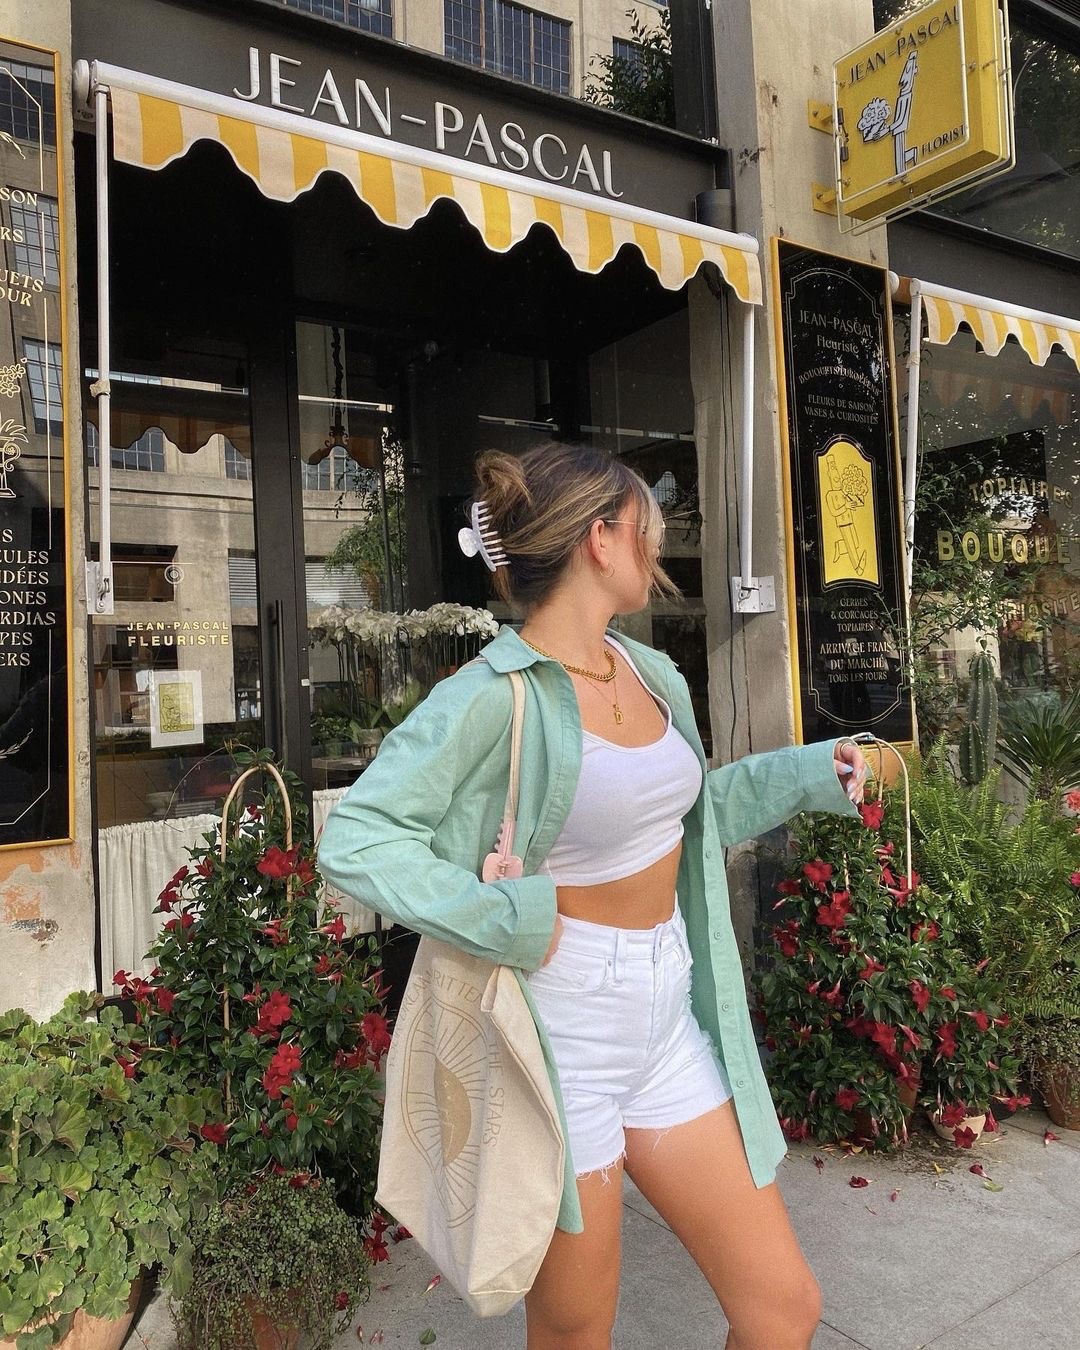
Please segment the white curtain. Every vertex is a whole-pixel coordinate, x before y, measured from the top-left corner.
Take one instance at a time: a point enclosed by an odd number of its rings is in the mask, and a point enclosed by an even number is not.
[[[150,821],[106,827],[98,831],[98,850],[101,908],[102,981],[104,994],[117,992],[111,981],[118,968],[148,978],[153,963],[144,956],[170,916],[154,912],[161,891],[175,872],[188,863],[188,850],[202,843],[207,831],[216,834],[220,817],[207,814],[175,819]],[[322,897],[336,899],[350,934],[375,930],[375,914],[355,900],[326,887]],[[313,800],[313,824],[317,840],[330,811],[347,789],[316,790]]]

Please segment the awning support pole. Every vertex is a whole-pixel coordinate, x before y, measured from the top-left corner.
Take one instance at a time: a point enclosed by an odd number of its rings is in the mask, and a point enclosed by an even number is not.
[[[90,615],[113,614],[114,598],[111,546],[111,396],[110,385],[111,355],[109,263],[108,102],[108,89],[99,87],[94,91],[96,155],[97,277],[98,377],[89,390],[98,402],[98,474],[99,520],[98,560],[86,563],[87,608]]]
[[[775,611],[775,589],[773,577],[755,577],[753,572],[754,443],[755,347],[755,306],[742,304],[742,417],[740,459],[740,499],[738,505],[739,560],[740,575],[731,578],[732,605],[734,612],[746,614]]]
[[[910,330],[907,363],[907,414],[904,467],[905,578],[907,603],[910,607],[912,587],[918,452],[919,434],[920,373],[921,363],[923,301],[920,282],[913,279],[911,287]]]

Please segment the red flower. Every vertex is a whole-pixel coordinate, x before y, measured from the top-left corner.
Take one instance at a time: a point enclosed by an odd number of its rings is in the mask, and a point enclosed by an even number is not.
[[[823,1001],[831,1007],[838,1008],[842,1006],[844,1001],[844,996],[841,991],[841,983],[838,979],[832,989],[819,995]]]
[[[920,1014],[925,1012],[930,1000],[930,990],[917,979],[912,979],[908,985],[916,1009]]]
[[[412,1237],[411,1232],[404,1226],[399,1226],[391,1231],[391,1239],[395,1244]]]
[[[820,904],[817,908],[817,922],[824,927],[835,929],[842,927],[845,923],[851,908],[850,896],[848,891],[836,891],[831,902],[827,904]]]
[[[214,861],[212,856],[208,855],[197,864],[196,868],[196,872],[204,878],[209,878],[214,870]]]
[[[856,1105],[860,1099],[860,1094],[855,1088],[841,1088],[836,1093],[834,1099],[836,1105],[842,1110],[849,1113]]]
[[[913,1050],[918,1050],[922,1048],[922,1042],[920,1037],[908,1026],[902,1023],[898,1025],[900,1030]]]
[[[920,879],[918,874],[912,870],[909,875],[897,880],[890,867],[886,866],[882,868],[882,878],[887,890],[895,899],[898,907],[904,907],[909,897],[920,884]]]
[[[369,1012],[361,1020],[361,1033],[374,1067],[378,1071],[382,1056],[389,1050],[391,1042],[387,1020],[381,1013]]]
[[[896,847],[894,841],[890,841],[885,844],[875,849],[875,855],[878,860],[882,862],[893,856]]]
[[[988,1014],[982,1011],[972,1011],[965,1014],[973,1019],[981,1032],[987,1032],[991,1023],[991,1019]]]
[[[289,995],[278,991],[273,991],[260,1008],[257,1021],[251,1030],[254,1035],[279,1035],[281,1027],[292,1017],[293,1013]]]
[[[808,1120],[796,1121],[788,1117],[783,1117],[778,1121],[786,1138],[793,1142],[804,1141],[810,1137],[810,1129]]]
[[[884,811],[884,804],[879,800],[870,802],[865,802],[859,806],[859,812],[863,823],[867,828],[876,830],[881,827]]]
[[[302,1056],[299,1047],[287,1042],[279,1045],[275,1051],[262,1077],[262,1083],[271,1099],[280,1099],[283,1089],[291,1083],[292,1076],[301,1069]]]
[[[310,1174],[302,1171],[298,1171],[289,1178],[289,1184],[291,1188],[298,1189],[305,1189],[311,1186],[312,1178]]]
[[[832,931],[829,936],[829,942],[843,955],[849,954],[853,950],[854,944],[838,931]]]
[[[1056,1142],[1060,1141],[1060,1136],[1046,1128],[1044,1131],[1044,1148],[1051,1142]]]
[[[1021,1109],[1025,1109],[1031,1105],[1031,1098],[1026,1095],[1014,1095],[1010,1096],[1001,1096],[997,1098],[1008,1110],[1014,1112]]]
[[[789,958],[794,957],[799,949],[798,937],[800,930],[799,921],[793,919],[773,928],[773,937],[784,957]]]
[[[969,1111],[967,1105],[962,1102],[954,1102],[940,1111],[938,1119],[941,1124],[947,1128],[952,1128],[958,1126],[968,1117]]]
[[[812,1028],[808,1025],[803,1025],[796,1028],[795,1034],[797,1043],[802,1045],[807,1044],[812,1035]]]
[[[295,874],[301,888],[305,888],[315,881],[316,877],[316,870],[313,860],[309,857],[303,857],[299,862],[296,868]]]
[[[175,994],[173,990],[165,987],[158,987],[154,989],[154,994],[159,1010],[165,1015],[171,1015],[175,1000]]]
[[[301,845],[295,845],[287,851],[282,850],[279,846],[273,845],[267,849],[262,858],[256,866],[256,870],[261,874],[273,880],[279,880],[287,878],[295,871]]]
[[[958,997],[955,990],[950,986],[942,986],[939,992],[941,997],[953,1001],[957,1001]]]
[[[130,976],[125,970],[121,969],[115,973],[112,983],[124,989],[129,984]]]
[[[359,1046],[349,1053],[339,1049],[336,1053],[334,1060],[334,1067],[342,1069],[357,1069],[366,1063],[366,1055],[363,1047]]]
[[[998,1131],[998,1124],[992,1112],[988,1109],[985,1115],[984,1133],[992,1133]]]
[[[834,869],[832,865],[819,859],[803,865],[802,872],[818,891],[825,892],[826,884],[833,875]]]
[[[286,1128],[290,1131],[295,1131],[298,1127],[298,1118],[296,1114],[291,1112],[286,1115],[285,1120]]]
[[[287,928],[282,927],[284,921],[279,918],[270,921],[262,930],[263,936],[270,938],[274,946],[287,945],[289,938]]]
[[[884,1023],[874,1021],[868,1037],[886,1056],[896,1056],[896,1030]]]
[[[787,879],[777,884],[776,888],[778,892],[786,896],[793,896],[801,894],[801,882],[797,879]]]
[[[225,1144],[227,1135],[227,1125],[223,1123],[207,1124],[200,1127],[200,1134],[206,1140],[217,1145],[221,1146]]]
[[[939,1048],[937,1058],[953,1058],[957,1050],[956,1034],[959,1025],[956,1021],[943,1024],[936,1030],[935,1035],[939,1043]]]
[[[340,1311],[344,1310],[349,1307],[350,1297],[348,1291],[339,1291],[335,1296],[335,1308]]]
[[[848,1185],[853,1188],[864,1188],[869,1186],[869,1180],[864,1177],[853,1175],[850,1179]]]
[[[953,1130],[953,1138],[956,1145],[961,1148],[970,1149],[978,1139],[978,1135],[969,1127],[961,1127]]]
[[[117,1055],[116,1061],[122,1069],[126,1079],[133,1079],[136,1075],[138,1064],[138,1059],[128,1059],[122,1055]]]
[[[389,1252],[384,1239],[380,1235],[362,1238],[364,1247],[373,1265],[389,1259]]]
[[[338,942],[342,941],[345,935],[345,922],[343,916],[338,914],[332,922],[324,926],[320,931],[324,932],[334,940]]]
[[[258,1003],[261,998],[261,982],[257,981],[253,989],[242,996],[242,1001],[247,1003],[252,1002]]]
[[[912,941],[917,943],[924,935],[927,941],[934,940],[940,936],[940,926],[934,921],[920,921],[911,928],[910,935]]]
[[[886,970],[885,965],[879,962],[874,958],[868,955],[864,955],[865,965],[857,978],[860,980],[868,980],[873,976]]]
[[[1070,884],[1075,887],[1080,887],[1080,871],[1071,873],[1070,878]]]

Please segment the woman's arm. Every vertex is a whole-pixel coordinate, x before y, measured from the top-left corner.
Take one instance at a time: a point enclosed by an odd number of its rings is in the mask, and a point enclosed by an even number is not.
[[[751,755],[709,772],[707,779],[721,843],[727,846],[758,836],[803,811],[827,811],[855,816],[858,809],[842,783],[834,761],[850,763],[856,771],[850,776],[855,779],[862,764],[862,754],[849,742],[831,740]],[[856,799],[861,794],[861,778],[857,779]]]
[[[485,884],[470,870],[435,855],[430,843],[455,794],[493,754],[505,753],[509,771],[508,727],[511,705],[509,682],[484,668],[464,676],[476,689],[463,688],[458,676],[440,684],[406,720],[385,738],[375,759],[331,813],[320,839],[318,866],[334,886],[392,920],[486,959],[532,971],[544,960],[557,919],[554,881],[539,875]],[[492,772],[490,778],[505,792],[505,776]],[[476,844],[494,847],[494,839]]]

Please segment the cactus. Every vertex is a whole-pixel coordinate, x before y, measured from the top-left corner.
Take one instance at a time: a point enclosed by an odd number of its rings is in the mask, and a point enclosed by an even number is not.
[[[996,748],[998,725],[998,699],[994,675],[993,660],[985,648],[973,657],[969,669],[971,680],[968,704],[968,721],[961,735],[959,746],[960,767],[962,776],[969,785],[975,785],[985,779]]]

